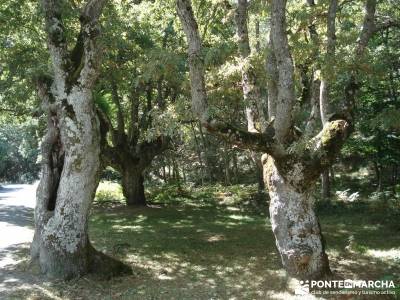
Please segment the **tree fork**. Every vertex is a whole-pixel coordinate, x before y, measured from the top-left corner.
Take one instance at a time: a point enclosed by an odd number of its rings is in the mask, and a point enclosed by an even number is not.
[[[130,268],[111,258],[94,250],[89,241],[88,232],[89,212],[99,180],[100,170],[100,132],[95,110],[92,92],[99,70],[98,58],[99,50],[95,40],[98,35],[98,20],[105,2],[104,0],[90,0],[84,5],[81,15],[81,33],[78,42],[83,49],[78,51],[77,60],[81,60],[77,69],[77,62],[72,61],[62,20],[61,4],[53,0],[43,0],[42,5],[45,15],[48,44],[54,74],[52,80],[38,80],[38,93],[48,117],[48,128],[42,144],[42,175],[37,192],[37,201],[35,209],[35,233],[31,248],[32,259],[39,262],[42,272],[51,277],[65,279],[71,279],[99,269],[110,274],[132,273]]]
[[[287,37],[286,22],[286,0],[272,0],[271,10],[272,14],[270,39],[271,51],[268,57],[267,68],[273,72],[268,76],[269,96],[268,102],[270,122],[265,134],[252,133],[234,129],[231,125],[216,121],[209,114],[205,85],[204,64],[201,53],[201,43],[190,0],[177,0],[177,11],[187,38],[192,102],[193,111],[208,130],[231,143],[250,149],[258,149],[272,157],[263,159],[265,180],[269,188],[271,200],[271,222],[283,265],[290,275],[304,279],[315,279],[330,275],[329,263],[325,251],[324,241],[317,218],[313,210],[310,190],[323,170],[329,168],[344,142],[353,130],[353,112],[355,93],[358,88],[355,78],[355,71],[346,88],[346,106],[343,113],[332,116],[324,127],[314,138],[292,135],[294,126],[292,116],[295,100],[293,63]],[[366,12],[363,26],[356,50],[356,59],[361,56],[373,31],[373,19],[376,4],[376,0],[366,0]],[[288,151],[290,146],[296,146],[297,142],[300,149]]]

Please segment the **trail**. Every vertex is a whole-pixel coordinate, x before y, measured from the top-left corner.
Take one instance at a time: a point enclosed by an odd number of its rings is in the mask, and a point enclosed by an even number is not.
[[[37,185],[4,185],[0,187],[0,268],[7,266],[5,265],[15,264],[14,254],[13,251],[21,244],[31,242],[33,235],[33,212],[35,204],[35,193]]]
[[[13,269],[21,259],[26,257],[28,249],[34,233],[33,215],[35,203],[35,195],[37,184],[27,185],[0,185],[0,299],[7,299],[3,292],[12,290],[16,286],[31,279],[24,275],[24,273]]]

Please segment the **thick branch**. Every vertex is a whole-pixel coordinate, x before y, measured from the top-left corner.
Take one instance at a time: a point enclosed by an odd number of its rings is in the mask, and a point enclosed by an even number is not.
[[[330,3],[328,11],[327,22],[327,37],[326,52],[328,56],[332,56],[335,55],[336,41],[336,17],[338,4],[338,0],[331,0]]]
[[[367,46],[370,39],[374,33],[375,31],[375,22],[374,22],[376,7],[376,0],[366,0],[365,11],[364,19],[362,28],[361,33],[357,42],[356,55],[355,59],[359,59],[363,54]]]
[[[318,166],[317,170],[315,170],[317,177],[320,173],[320,172],[330,166],[333,162],[344,143],[349,136],[352,130],[351,125],[346,121],[341,119],[339,120],[328,121],[324,126],[320,133],[311,140],[309,147],[311,151],[311,160],[310,160],[312,164],[317,164]]]
[[[146,91],[145,89],[146,95],[146,103],[145,107],[143,111],[142,117],[140,121],[140,130],[144,131],[148,129],[152,122],[151,112],[152,108],[153,92],[153,87],[151,82],[149,82],[146,86]]]
[[[188,44],[188,49],[191,85],[192,107],[194,113],[200,120],[202,125],[209,131],[236,145],[250,149],[266,152],[277,156],[283,154],[278,149],[274,136],[269,130],[267,134],[254,133],[250,133],[246,131],[240,130],[228,124],[211,119],[208,111],[207,96],[205,86],[204,63],[201,54],[201,41],[199,36],[197,23],[194,17],[190,0],[177,0],[177,11],[187,38]]]
[[[248,30],[247,22],[248,16],[247,7],[248,5],[247,0],[239,0],[238,2],[238,6],[236,10],[236,20],[238,40],[239,51],[242,57],[244,58],[248,57],[251,53],[251,51],[249,43]]]
[[[190,73],[191,86],[192,104],[192,109],[202,123],[208,123],[209,119],[207,96],[205,86],[204,63],[201,51],[202,47],[197,24],[195,19],[190,0],[177,0],[177,12],[180,18],[188,43],[188,54]]]
[[[362,28],[357,44],[354,56],[354,60],[356,64],[360,61],[364,53],[370,39],[375,32],[375,25],[374,21],[376,8],[376,0],[366,0],[365,11],[364,19]],[[347,116],[348,121],[349,119],[351,123],[354,117],[355,98],[356,94],[360,87],[357,80],[358,71],[356,65],[345,87],[345,103],[344,112]]]
[[[132,87],[132,89],[130,95],[130,114],[131,116],[129,130],[129,142],[130,146],[135,146],[138,140],[140,135],[139,124],[139,103],[140,105],[139,96],[137,90],[137,89]]]
[[[268,91],[268,112],[269,120],[275,119],[276,115],[276,105],[278,97],[278,72],[276,64],[276,60],[272,44],[272,35],[270,34],[268,45],[268,50],[266,58],[267,83]]]
[[[139,168],[146,169],[155,157],[161,154],[167,150],[170,149],[172,140],[169,137],[161,136],[156,139],[150,142],[144,142],[139,146],[138,155],[140,159],[140,163]]]
[[[96,41],[98,36],[100,32],[99,23],[99,18],[105,5],[108,0],[89,0],[84,7],[82,11],[80,19],[81,23],[81,30],[83,37],[84,54],[82,70],[80,74],[79,80],[82,85],[88,88],[92,88],[97,78],[100,61],[99,57],[100,55],[100,50],[98,46]]]
[[[272,125],[267,127],[264,133],[262,134],[255,132],[249,132],[226,123],[213,120],[212,122],[203,125],[209,132],[214,134],[231,144],[238,146],[239,148],[252,150],[257,152],[268,153],[272,155],[277,158],[285,156],[285,151],[275,139],[275,131]]]
[[[108,132],[110,132],[113,146],[114,145],[118,145],[119,138],[118,131],[113,128],[112,122],[109,116],[105,113],[99,109],[97,109],[97,115],[100,123],[101,143],[103,145],[108,145],[107,136]]]
[[[345,141],[349,136],[354,128],[353,121],[353,111],[355,103],[355,95],[359,87],[356,80],[357,73],[357,69],[354,69],[345,88],[345,96],[346,106],[341,114],[336,114],[332,116],[324,124],[322,131],[311,140],[306,155],[312,156],[307,158],[311,166],[308,170],[313,170],[311,175],[318,176],[319,172],[330,166],[340,150]],[[376,0],[367,0],[363,25],[357,44],[355,55],[356,62],[360,59],[364,52],[369,40],[374,32],[374,17],[376,5]],[[334,28],[333,24],[330,25],[328,20],[328,26],[332,32],[328,33],[332,36]],[[330,47],[331,54],[334,49],[332,43]]]
[[[276,105],[275,127],[277,139],[281,142],[285,142],[289,135],[292,124],[292,112],[295,101],[294,84],[294,71],[293,64],[288,42],[288,38],[286,32],[286,0],[272,0],[271,10],[272,8],[271,25],[272,44],[276,60],[278,72],[278,95]]]
[[[104,7],[108,0],[89,0],[84,7],[81,14],[81,22],[84,24],[95,22],[97,22],[100,17],[101,14]]]
[[[256,108],[261,107],[259,103],[261,100],[261,92],[259,86],[258,87],[256,77],[250,59],[251,52],[248,33],[247,19],[248,17],[247,7],[248,5],[247,0],[239,0],[236,12],[236,19],[238,40],[239,52],[242,60],[241,64],[242,74],[242,83],[243,95],[246,106],[245,113],[246,111],[247,126],[249,132],[257,132],[256,125],[257,118],[262,124],[261,128],[265,123],[263,113]],[[266,128],[262,128],[262,130]]]
[[[65,78],[66,78],[70,62],[67,47],[67,43],[65,29],[62,19],[62,13],[61,8],[64,1],[47,0],[43,0],[41,2],[45,17],[45,24],[48,40],[49,51],[52,61],[54,67],[54,71],[55,81],[59,90],[65,90]]]
[[[318,80],[313,79],[311,83],[310,100],[311,108],[311,112],[306,125],[305,134],[307,136],[312,136],[316,133],[314,132],[321,126],[317,126],[320,124],[320,107],[319,103],[320,87],[320,81]],[[314,74],[311,75],[314,77]]]
[[[54,68],[55,81],[58,90],[63,92],[69,89],[78,79],[83,86],[91,88],[97,78],[99,60],[98,58],[99,50],[96,45],[95,40],[99,33],[98,24],[98,20],[106,0],[89,0],[84,7],[80,16],[81,28],[74,48],[69,54],[65,30],[62,19],[62,7],[65,1],[46,0],[42,0],[42,5],[45,15],[45,22],[49,48]]]
[[[327,32],[326,55],[326,64],[325,68],[330,65],[334,60],[336,44],[336,17],[338,2],[337,0],[331,0],[328,11],[327,22]],[[328,120],[329,110],[329,104],[330,84],[328,78],[327,70],[323,68],[321,73],[320,98],[320,109],[322,125],[324,125]]]
[[[117,108],[117,124],[118,140],[118,144],[122,144],[126,140],[125,127],[125,122],[124,118],[119,94],[118,93],[118,87],[114,79],[112,77],[111,79],[111,83],[112,99]]]

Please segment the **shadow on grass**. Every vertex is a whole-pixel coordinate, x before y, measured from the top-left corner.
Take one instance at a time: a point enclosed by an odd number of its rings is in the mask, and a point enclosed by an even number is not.
[[[182,203],[165,206],[160,204],[142,208],[130,208],[114,203],[112,207],[95,207],[91,217],[90,228],[91,241],[96,248],[131,265],[135,275],[104,281],[94,275],[86,276],[68,283],[58,282],[32,284],[19,289],[19,296],[35,292],[40,299],[295,299],[291,282],[286,276],[282,268],[269,221],[262,215],[242,210],[236,206],[221,206],[205,201],[200,205],[196,203]],[[391,277],[398,283],[400,272],[399,261],[395,259],[399,253],[400,238],[395,226],[390,226],[390,222],[372,222],[377,216],[367,215],[365,211],[353,211],[347,212],[331,210],[322,214],[321,223],[326,240],[332,268],[344,279],[381,279]]]
[[[139,268],[136,274],[134,295],[140,295],[147,299],[207,299],[211,298],[222,299],[234,298],[241,299],[287,299],[292,295],[287,293],[288,282],[282,269],[280,259],[275,247],[275,242],[268,220],[257,214],[244,213],[236,208],[204,205],[205,207],[175,206],[132,209],[125,207],[115,208],[109,211],[101,209],[92,217],[91,235],[97,247],[126,261]],[[400,272],[399,261],[387,255],[392,251],[399,253],[400,238],[397,231],[386,224],[371,224],[364,214],[352,214],[342,215],[323,215],[321,222],[327,243],[332,267],[339,277],[346,279],[380,279],[390,277],[398,280]],[[119,286],[124,290],[124,283]],[[128,296],[130,289],[125,289]],[[107,232],[107,228],[113,229]]]
[[[223,299],[241,295],[241,299],[264,298],[274,290],[283,290],[286,283],[270,228],[265,219],[258,215],[244,214],[232,208],[176,206],[133,209],[122,207],[108,211],[102,210],[92,216],[91,237],[95,246],[132,264],[134,270],[138,267],[135,280],[137,285],[134,292],[138,299],[151,299],[151,295],[159,295],[153,299]]]

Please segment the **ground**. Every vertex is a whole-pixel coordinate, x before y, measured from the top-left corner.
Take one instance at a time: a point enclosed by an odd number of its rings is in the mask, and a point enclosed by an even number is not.
[[[36,267],[29,263],[29,242],[32,238],[34,195],[35,186],[4,186],[0,191],[0,228],[1,232],[0,253],[0,299],[297,299],[293,292],[299,285],[298,281],[286,277],[280,262],[267,216],[259,212],[248,187],[238,186],[228,189],[219,186],[202,189],[192,189],[175,186],[153,189],[149,195],[152,205],[144,208],[128,208],[124,206],[120,193],[115,185],[102,183],[91,217],[90,230],[91,240],[96,248],[122,260],[133,267],[134,275],[110,279],[97,275],[92,275],[68,282],[50,281],[42,277]],[[384,217],[373,209],[366,211],[354,205],[344,211],[342,206],[333,206],[321,212],[321,223],[327,243],[331,266],[337,278],[354,279],[392,279],[399,283],[400,273],[400,223]],[[376,299],[391,299],[380,297]]]

